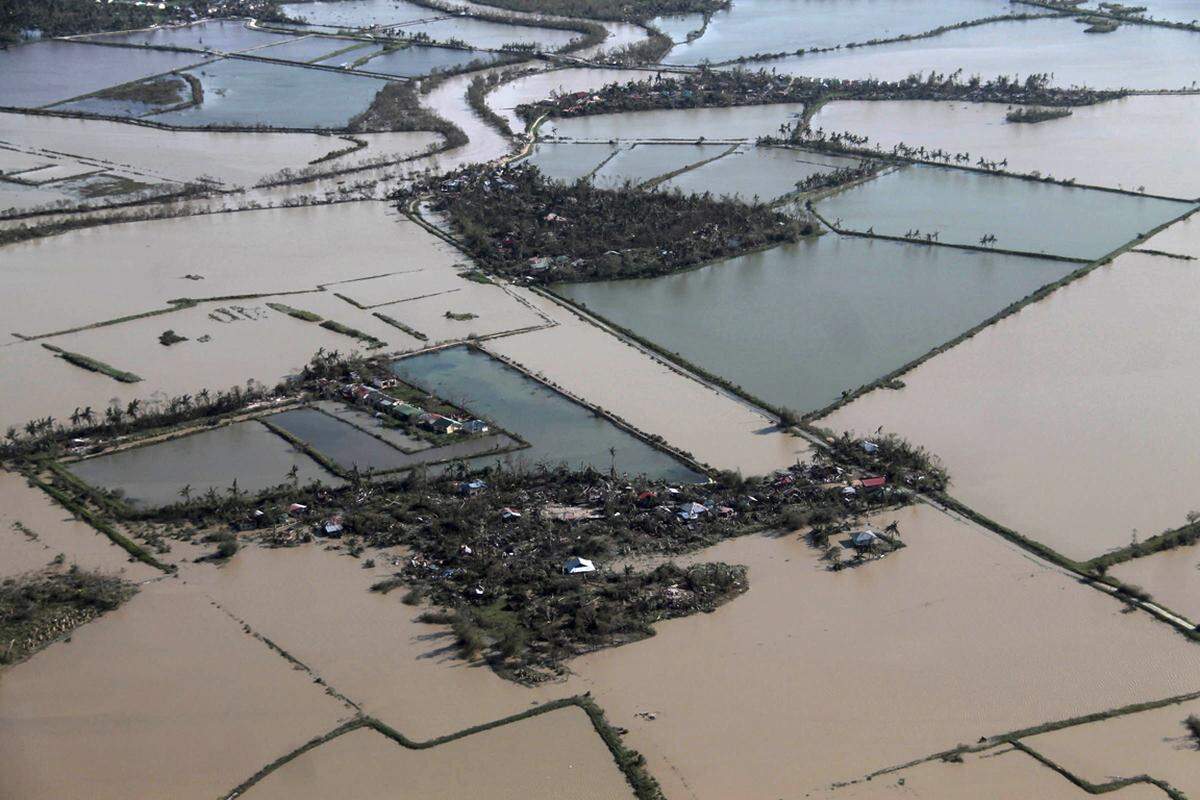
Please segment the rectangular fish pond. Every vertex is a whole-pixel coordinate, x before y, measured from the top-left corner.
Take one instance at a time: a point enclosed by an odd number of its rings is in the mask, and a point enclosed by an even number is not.
[[[484,353],[465,347],[452,347],[403,359],[392,363],[391,370],[403,381],[444,398],[476,414],[488,418],[529,442],[531,447],[515,455],[513,461],[529,466],[565,464],[572,468],[591,467],[606,472],[613,464],[618,472],[681,482],[701,481],[703,477],[677,460],[539,382]],[[495,460],[484,459],[480,466]]]
[[[1087,259],[1097,259],[1137,237],[1190,211],[1194,204],[979,173],[966,170],[918,165],[905,167],[817,202],[816,209],[827,221],[841,220],[839,228],[902,237],[912,231],[937,235],[941,243],[979,245],[983,236],[996,236],[994,247],[1035,254]]]
[[[199,106],[154,116],[152,120],[168,125],[191,126],[266,126],[274,128],[342,128],[353,117],[368,108],[375,96],[387,83],[383,80],[334,71],[239,59],[224,59],[190,71],[203,83],[204,100]]]
[[[68,465],[70,472],[88,484],[103,489],[120,491],[127,502],[140,507],[162,506],[182,501],[181,490],[187,485],[193,498],[203,495],[210,487],[223,494],[236,479],[239,490],[254,494],[289,481],[289,470],[296,467],[298,484],[305,485],[315,480],[331,486],[340,486],[342,481],[324,469],[308,456],[256,421],[244,421],[171,440],[99,456]]]
[[[418,449],[414,452],[405,452],[400,441],[371,426],[371,416],[363,411],[343,406],[336,416],[323,411],[324,403],[317,407],[295,409],[264,418],[266,425],[278,428],[334,462],[342,469],[383,473],[410,469],[419,465],[428,465],[510,452],[521,448],[523,444],[502,433],[490,433],[482,436],[466,438],[443,445]]]
[[[552,285],[555,292],[771,404],[806,412],[826,406],[847,391],[875,380],[961,334],[1044,285],[1059,280],[1079,266],[1073,263],[825,234],[818,238],[754,253],[674,275],[647,279]]]

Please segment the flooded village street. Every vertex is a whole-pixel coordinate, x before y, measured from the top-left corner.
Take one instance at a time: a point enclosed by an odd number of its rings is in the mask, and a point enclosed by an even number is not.
[[[1200,1],[1148,0],[1144,7],[1067,0],[177,0],[155,3],[17,2],[0,20],[0,627],[0,800],[220,799],[782,800],[1200,799],[1200,482],[1196,296],[1200,296]]]

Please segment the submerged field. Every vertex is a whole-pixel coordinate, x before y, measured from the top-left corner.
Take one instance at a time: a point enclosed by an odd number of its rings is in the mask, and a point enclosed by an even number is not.
[[[615,282],[558,285],[553,288],[565,297],[775,405],[809,412],[836,400],[840,393],[874,380],[974,326],[1030,292],[1069,273],[1075,266],[1058,262],[826,235],[816,240],[787,245],[668,277]]]
[[[872,391],[818,423],[831,429],[869,431],[880,425],[922,442],[941,455],[955,476],[952,494],[980,512],[1073,558],[1086,559],[1180,525],[1195,505],[1190,487],[1196,466],[1187,437],[1196,427],[1192,406],[1172,400],[1190,394],[1194,372],[1187,366],[1195,334],[1187,307],[1196,273],[1189,261],[1131,252],[903,375],[904,389]],[[1195,221],[1189,220],[1150,240],[1145,247],[1178,252],[1182,243],[1195,253]],[[1171,241],[1177,229],[1188,233],[1187,242]]]

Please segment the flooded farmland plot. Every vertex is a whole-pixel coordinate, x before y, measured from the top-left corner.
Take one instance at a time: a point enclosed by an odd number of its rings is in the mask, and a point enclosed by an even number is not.
[[[1191,344],[1199,334],[1188,305],[1198,276],[1191,262],[1134,252],[1127,254],[904,374],[902,390],[875,390],[817,423],[833,430],[874,431],[879,425],[922,443],[941,456],[953,476],[952,495],[981,513],[1074,559],[1088,559],[1185,523],[1185,515],[1197,506],[1191,487],[1198,468],[1189,439],[1198,423],[1194,406],[1170,399],[1189,395],[1195,386]],[[1145,247],[1169,247],[1155,236]],[[1177,224],[1188,227],[1195,242],[1196,221]]]
[[[845,237],[830,234],[661,278],[555,285],[556,292],[775,405],[811,412],[837,399],[840,393],[873,381],[978,324],[1011,303],[1073,271],[1076,264]]]
[[[486,66],[500,58],[498,54],[477,50],[415,45],[410,45],[400,49],[382,52],[357,67],[372,72],[401,77],[417,77],[441,71],[451,71],[463,68],[469,65]],[[352,58],[354,54],[346,54]]]
[[[386,85],[385,81],[370,77],[241,59],[224,59],[190,71],[203,85],[204,100],[199,106],[155,115],[153,120],[162,124],[186,127],[221,126],[261,126],[275,128],[342,128],[356,115],[366,110],[377,93]]]
[[[1200,773],[1195,768],[1197,745],[1195,737],[1184,724],[1184,719],[1200,713],[1200,701],[1186,702],[1031,737],[1023,740],[1030,748],[1085,780],[1095,783],[1105,783],[1115,776],[1128,777],[1145,774],[1164,782],[1187,797],[1200,796]]]
[[[683,145],[641,144],[619,147],[604,144],[568,143],[538,143],[530,160],[546,177],[567,182],[588,176],[596,186],[603,188],[617,188],[628,182],[638,184],[723,156],[732,151],[731,145],[709,145],[691,144]]]
[[[769,147],[743,147],[728,156],[697,167],[664,181],[660,186],[664,190],[678,190],[686,194],[710,193],[714,196],[735,198],[744,202],[760,201],[769,202],[796,191],[800,182],[817,175],[831,173],[840,168],[850,168],[860,163],[859,159],[842,157],[792,149]]]
[[[668,796],[770,798],[798,796],[884,768],[1018,728],[1193,690],[1200,653],[1190,642],[1144,616],[1122,614],[1119,605],[1100,592],[1082,589],[1073,577],[1027,557],[1024,552],[971,525],[923,504],[868,520],[876,526],[895,521],[908,547],[880,562],[836,573],[826,570],[817,551],[798,536],[746,536],[698,553],[696,558],[748,565],[752,588],[746,595],[708,615],[661,624],[651,639],[573,659],[576,685],[588,688],[614,722],[630,729],[625,742],[643,754]]]
[[[581,140],[641,140],[678,139],[694,141],[700,138],[723,140],[746,140],[769,135],[779,135],[781,125],[793,124],[804,111],[802,103],[779,103],[758,105],[711,108],[658,110],[572,117],[549,120],[543,125],[542,133]],[[621,82],[643,78],[639,74],[626,74]]]
[[[1138,558],[1109,568],[1109,574],[1126,583],[1140,587],[1152,595],[1154,600],[1193,620],[1200,619],[1200,549],[1193,545]]]
[[[618,151],[616,145],[602,144],[561,144],[541,142],[534,147],[528,162],[537,167],[544,176],[551,179],[566,182],[572,182],[589,175]]]
[[[811,454],[807,441],[779,429],[773,419],[721,391],[685,376],[664,361],[547,300],[536,298],[540,306],[556,316],[559,324],[553,328],[491,340],[486,344],[489,350],[517,362],[527,370],[597,404],[644,431],[659,435],[713,467],[754,475],[768,473],[807,459]],[[622,375],[623,382],[612,381],[611,375]]]
[[[256,421],[245,421],[163,442],[99,456],[70,465],[69,469],[83,481],[102,489],[119,490],[127,501],[140,506],[165,505],[183,500],[180,492],[186,485],[197,498],[211,488],[219,492],[227,491],[235,481],[239,489],[252,495],[290,481],[290,471],[294,468],[300,485],[315,481],[338,486],[341,482],[303,453]]]
[[[740,0],[727,9],[714,13],[703,36],[673,48],[664,61],[669,64],[719,63],[747,56],[795,51],[817,47],[827,47],[920,33],[946,25],[1014,12],[1010,4],[996,0],[963,0],[949,4],[923,0],[852,0],[833,4],[827,0]]]
[[[383,203],[353,203],[320,208],[271,209],[104,226],[4,247],[0,284],[13,290],[3,308],[7,330],[30,338],[170,308],[172,299],[248,296],[319,290],[322,285],[420,268],[450,270],[459,254],[411,222],[398,220],[395,212]],[[324,233],[317,221],[337,224],[354,248]],[[263,252],[271,253],[277,267],[264,269]],[[163,317],[162,328],[178,326],[175,320]],[[78,302],[62,303],[63,296],[79,297]]]
[[[75,11],[28,2],[0,20],[0,507],[0,800],[427,797],[562,800],[1082,800],[1100,792],[1118,800],[1200,797],[1200,544],[1195,297],[1200,296],[1200,25],[1200,0],[1053,7],[1007,0],[312,0],[256,0],[193,10],[180,3],[91,4]]]
[[[719,158],[732,152],[733,148],[725,145],[700,145],[696,144],[680,145],[639,144],[622,150],[600,167],[592,176],[593,183],[601,188],[622,186],[627,182],[635,185]]]
[[[29,485],[24,476],[3,470],[0,474],[0,580],[28,571],[44,568],[62,554],[62,570],[73,566],[115,574],[137,581],[157,577],[158,571],[143,563],[131,560],[128,553],[86,523],[78,520],[39,489]]]
[[[146,585],[124,606],[75,631],[70,640],[54,644],[34,660],[6,669],[0,688],[0,796],[33,800],[84,797],[106,800],[132,797],[218,797],[268,762],[353,716],[353,710],[329,695],[307,675],[242,630],[242,626],[196,590],[174,581]]]
[[[1098,258],[1194,209],[1194,204],[1083,189],[942,167],[908,166],[816,203],[820,215],[845,229],[920,239],[935,235],[940,243],[978,245],[987,236],[995,237],[993,246],[1008,250],[1092,260]]]
[[[76,42],[45,41],[0,49],[0,105],[15,107],[40,107],[68,100],[112,86],[195,65],[206,60],[206,55],[133,48],[107,47]]]
[[[614,466],[619,472],[677,481],[695,481],[700,476],[671,457],[621,429],[608,420],[486,354],[467,348],[452,348],[407,358],[393,363],[391,368],[402,380],[446,399],[459,407],[489,419],[529,442],[531,447],[514,455],[517,462],[530,466],[566,464],[575,468],[590,466],[601,471]]]
[[[0,159],[23,156],[41,164],[60,157],[54,153],[68,153],[93,161],[108,169],[127,170],[145,180],[188,182],[204,176],[227,186],[249,186],[284,169],[299,169],[348,146],[352,142],[341,137],[303,133],[172,131],[108,121],[0,113],[0,144],[22,149],[23,153],[0,149]],[[357,136],[369,143],[366,149],[327,161],[331,164],[352,164],[353,160],[388,155],[398,158],[417,154],[442,138],[431,132],[395,132]]]
[[[1005,168],[1013,173],[1045,175],[1086,184],[1184,198],[1200,198],[1200,151],[1191,146],[1190,130],[1200,123],[1200,98],[1192,95],[1174,96],[1150,95],[1127,97],[1095,105],[1071,108],[1071,116],[1032,124],[1008,124],[1005,105],[926,101],[831,102],[825,105],[813,116],[812,127],[833,131],[849,131],[869,137],[871,144],[887,152],[900,143],[953,153],[969,153],[972,161],[1008,162]]]
[[[1070,18],[1023,21],[1005,21],[953,31],[932,38],[820,53],[765,62],[761,65],[787,74],[848,79],[902,80],[911,74],[950,73],[960,70],[967,76],[977,75],[985,79],[1007,76],[1023,80],[1033,74],[1050,73],[1052,85],[1063,87],[1084,86],[1096,89],[1194,89],[1197,79],[1195,33],[1143,25],[1125,25],[1110,34],[1098,37],[1084,33],[1084,26]]]
[[[470,665],[457,658],[448,627],[417,622],[421,609],[401,603],[398,592],[386,594],[367,591],[370,585],[388,573],[363,569],[361,560],[314,545],[283,549],[246,548],[222,569],[196,572],[188,577],[227,610],[310,667],[326,684],[356,702],[362,709],[416,741],[432,739],[528,710],[531,705],[570,696],[571,691],[558,683],[530,689],[502,679],[491,670]],[[253,774],[253,768],[229,782],[231,786]],[[288,752],[283,748],[270,759]]]
[[[990,800],[1023,800],[1036,797],[1040,800],[1086,800],[1090,794],[1033,757],[1010,747],[965,756],[960,763],[950,763],[940,760],[927,761],[914,767],[876,777],[870,781],[828,791],[820,796],[829,800],[891,800],[895,798],[915,798],[919,800],[954,800],[965,797],[986,797]],[[1113,800],[1160,800],[1165,795],[1156,787],[1140,783],[1111,792]]]
[[[451,800],[472,796],[485,796],[492,800],[614,800],[634,797],[631,790],[585,713],[569,707],[424,750],[407,749],[372,730],[359,730],[340,737],[305,754],[265,778],[244,795],[249,800],[284,798],[299,800],[323,798],[335,794],[350,798],[366,798],[384,795],[402,783],[406,791],[425,798]]]
[[[436,17],[439,13],[427,7],[401,0],[316,0],[318,1],[285,4],[280,6],[281,13],[291,18],[304,20],[311,25],[335,28],[364,28],[393,25]]]
[[[253,29],[244,20],[230,20],[214,19],[187,25],[167,26],[137,31],[99,34],[81,38],[86,41],[129,46],[145,46],[200,50],[218,53],[231,53],[248,51],[294,39],[294,36]]]

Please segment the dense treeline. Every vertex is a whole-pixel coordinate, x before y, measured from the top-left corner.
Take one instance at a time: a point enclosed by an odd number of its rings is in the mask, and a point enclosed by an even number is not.
[[[534,166],[522,164],[500,169],[469,167],[399,194],[400,201],[428,191],[435,209],[446,215],[465,244],[486,268],[504,275],[547,281],[611,279],[665,274],[760,247],[793,240],[807,231],[799,222],[762,204],[752,205],[705,195],[642,191],[631,187],[599,190],[586,181],[567,184],[545,179]]]
[[[1048,74],[1031,74],[1022,81],[1003,76],[985,81],[978,76],[964,77],[961,69],[949,74],[932,72],[927,75],[911,75],[902,81],[846,80],[785,75],[765,70],[702,70],[682,75],[656,74],[642,80],[609,84],[595,91],[556,95],[541,102],[517,106],[516,113],[529,120],[544,114],[565,117],[659,109],[683,109],[794,102],[813,104],[832,99],[879,100],[952,100],[974,102],[996,102],[1049,106],[1077,106],[1093,104],[1127,95],[1125,90],[1106,91],[1075,87],[1066,89],[1051,87]]]
[[[167,22],[184,22],[206,16],[252,16],[261,20],[285,20],[278,10],[278,0],[224,0],[212,3],[199,0],[192,2],[170,2],[165,9],[122,2],[98,2],[94,0],[0,0],[0,44],[19,41],[24,31],[40,31],[43,36],[60,36],[141,28]]]
[[[481,0],[482,4],[519,12],[551,14],[606,20],[621,20],[644,21],[666,14],[709,13],[729,6],[731,0]]]
[[[390,131],[432,131],[441,134],[445,140],[442,146],[449,148],[461,146],[468,141],[466,134],[456,125],[422,106],[416,84],[409,81],[397,81],[386,84],[377,94],[368,108],[351,119],[347,127],[348,132],[359,133]]]

